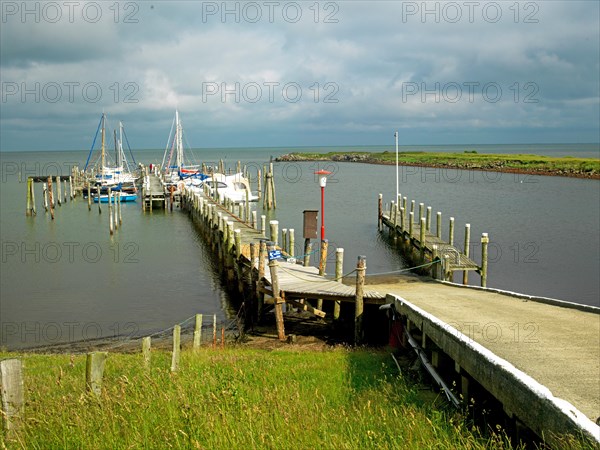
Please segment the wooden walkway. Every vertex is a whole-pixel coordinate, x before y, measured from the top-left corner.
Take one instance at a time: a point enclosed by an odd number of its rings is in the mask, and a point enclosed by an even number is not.
[[[354,302],[356,294],[356,287],[345,285],[339,282],[318,275],[318,268],[310,266],[306,267],[296,264],[280,261],[278,261],[278,271],[279,285],[282,295],[286,299],[318,299],[349,302]],[[364,289],[364,304],[385,304],[385,295],[374,290]],[[263,280],[267,286],[271,286],[271,274],[267,271]],[[268,294],[272,295],[272,291],[268,290]]]
[[[424,279],[417,281],[412,277],[409,283],[407,278],[377,282],[370,287],[396,296],[397,309],[408,318],[412,325],[455,361],[461,371],[465,371],[503,403],[504,409],[510,414],[514,414],[539,435],[546,431],[573,431],[587,423],[589,429],[595,432],[595,439],[600,443],[600,429],[593,424],[600,419],[600,309],[545,299],[511,295],[495,291],[447,284]],[[486,349],[492,354],[485,354],[473,347],[473,342]]]
[[[144,178],[142,190],[142,206],[143,210],[149,210],[151,211],[155,208],[161,208],[166,209],[166,201],[167,197],[165,192],[165,188],[159,177],[155,173],[150,173]]]

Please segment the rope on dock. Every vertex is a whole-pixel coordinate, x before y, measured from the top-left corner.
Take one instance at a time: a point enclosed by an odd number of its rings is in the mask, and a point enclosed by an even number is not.
[[[438,260],[432,262],[404,269],[396,270],[398,271],[384,272],[380,273],[368,274],[369,276],[382,275],[387,275],[406,272],[416,269],[433,265],[442,262]]]

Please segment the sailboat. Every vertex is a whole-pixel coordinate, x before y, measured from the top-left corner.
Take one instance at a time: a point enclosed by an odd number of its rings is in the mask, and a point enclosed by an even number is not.
[[[169,185],[177,185],[180,180],[205,179],[207,176],[201,173],[201,166],[195,164],[191,164],[184,154],[183,145],[183,129],[177,109],[175,115],[163,157],[162,166],[165,176],[166,183]],[[173,134],[173,127],[175,131]]]
[[[93,175],[95,180],[93,194],[97,194],[99,189],[102,203],[108,201],[108,188],[112,191],[120,191],[124,193],[121,198],[121,201],[135,201],[137,197],[135,183],[137,177],[131,170],[123,149],[123,138],[125,135],[122,122],[119,122],[119,134],[117,138],[117,131],[114,132],[115,154],[115,161],[106,161],[111,159],[106,151],[106,114],[103,113],[86,162],[84,170],[87,170],[89,163],[99,131],[101,131],[101,151],[99,159],[94,163]]]

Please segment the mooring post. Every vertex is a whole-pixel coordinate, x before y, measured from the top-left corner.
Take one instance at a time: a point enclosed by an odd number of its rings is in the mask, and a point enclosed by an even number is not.
[[[68,198],[67,186],[67,182],[66,178],[63,182],[64,192],[64,202],[66,205]]]
[[[450,246],[454,246],[454,217],[450,217],[449,222],[449,244]]]
[[[441,212],[437,212],[436,215],[436,236],[437,238],[441,238],[442,232],[442,214]]]
[[[309,238],[306,238],[304,244],[304,253],[303,257],[304,261],[303,262],[304,267],[308,267],[310,264],[310,260],[311,256],[312,246],[311,242]]]
[[[432,207],[430,206],[429,205],[426,209],[426,230],[429,231],[431,230],[431,225]]]
[[[257,315],[259,322],[262,317],[263,310],[264,304],[264,292],[262,292],[263,286],[263,281],[265,273],[265,260],[267,257],[267,251],[266,242],[261,239],[259,249],[258,273],[257,288]]]
[[[251,214],[252,215],[251,224],[252,228],[256,229],[257,227],[257,211],[255,210],[253,210]]]
[[[0,384],[1,410],[4,426],[4,430],[8,439],[12,439],[21,426],[23,420],[24,398],[24,389],[22,364],[21,360],[15,358],[0,360]]]
[[[343,266],[344,248],[336,248],[336,271],[335,269],[336,276],[336,281],[342,284],[343,270]],[[333,319],[338,320],[340,315],[341,301],[335,301],[334,304]]]
[[[383,194],[379,192],[378,201],[378,230],[381,231],[382,227],[383,206]]]
[[[71,176],[69,176],[69,192],[70,200],[73,200],[74,196],[75,198],[73,187],[73,177]]]
[[[47,184],[45,183],[43,183],[43,205],[46,212],[48,211],[48,195]]]
[[[400,207],[400,229],[401,233],[403,233],[405,229],[405,209],[404,207]]]
[[[422,217],[421,216],[420,223],[420,232],[419,237],[420,247],[420,251],[421,263],[425,262],[424,261],[425,255],[425,247],[426,241],[425,243],[426,227],[426,218]]]
[[[420,219],[424,217],[424,203],[419,203],[419,214],[418,216],[419,220],[419,224],[420,223]]]
[[[288,253],[287,238],[287,234],[288,230],[287,228],[283,228],[281,231],[281,247],[283,252]]]
[[[91,211],[91,202],[92,204],[91,191],[90,182],[88,182],[87,185],[87,197],[88,207],[88,211]]]
[[[395,240],[397,236],[396,230],[397,232],[398,218],[398,212],[396,203],[393,201],[391,202],[390,219],[392,220],[392,224],[393,224],[390,228],[390,232]]]
[[[48,194],[48,201],[52,220],[54,220],[54,205],[53,192],[52,183],[52,179],[50,176],[47,178]]]
[[[111,190],[109,186],[108,193],[108,211],[109,225],[109,229],[110,235],[113,235],[114,230],[113,229],[113,214],[111,196]]]
[[[261,215],[261,222],[260,229],[263,238],[266,238],[266,215]]]
[[[356,269],[356,283],[355,306],[355,316],[354,339],[355,346],[361,344],[363,339],[363,315],[364,307],[363,303],[365,274],[366,268],[366,256],[359,256]]]
[[[273,164],[274,163],[270,162],[270,172],[271,176],[270,179],[271,185],[272,199],[273,209],[277,209],[276,194],[274,179],[274,173]]]
[[[240,229],[236,229],[234,230],[236,253],[236,259],[239,259],[242,253],[241,235],[241,231]]]
[[[294,250],[295,244],[295,230],[291,227],[288,231],[288,253],[290,257],[294,257],[295,255],[295,248]]]
[[[432,278],[437,279],[439,279],[439,275],[438,275],[440,263],[434,263],[439,259],[438,248],[437,244],[433,244],[432,247],[432,265],[430,271]]]
[[[57,202],[60,207],[62,203],[61,196],[61,182],[60,177],[58,174],[55,178],[55,182],[57,191]]]
[[[482,257],[481,255],[482,260],[481,264],[481,286],[486,288],[487,284],[488,258],[488,248],[489,240],[488,233],[482,233],[481,241],[482,247]]]
[[[277,270],[278,266],[277,261],[274,259],[269,258],[269,266],[271,278],[271,282],[272,292],[275,308],[275,312],[276,324],[278,333],[278,337],[281,341],[285,340],[285,334],[283,316],[283,312],[282,305],[283,301],[280,296],[279,283]],[[272,241],[269,246],[273,250],[276,246]]]
[[[272,220],[268,223],[270,224],[270,238],[273,243],[274,247],[278,245],[278,226],[279,222],[276,220]]]
[[[409,215],[409,239],[412,239],[413,237],[414,223],[414,213],[412,210]]]
[[[195,317],[195,322],[193,338],[193,349],[196,351],[200,348],[202,335],[202,327],[203,315],[201,314],[196,314]]]
[[[88,391],[99,397],[101,393],[103,375],[108,352],[93,352],[87,354],[86,363],[86,386]]]
[[[465,226],[464,245],[464,255],[469,258],[470,236],[470,224],[466,224]],[[463,283],[464,285],[468,284],[468,271],[464,269],[463,274]]]
[[[262,176],[261,171],[262,170],[258,169],[257,174],[257,193],[258,199],[261,199],[262,195],[261,176]]]

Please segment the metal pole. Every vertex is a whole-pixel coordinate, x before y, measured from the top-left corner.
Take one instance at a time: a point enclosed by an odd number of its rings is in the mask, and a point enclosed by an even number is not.
[[[324,187],[321,187],[321,240],[322,242],[325,238],[325,234],[324,217]]]

